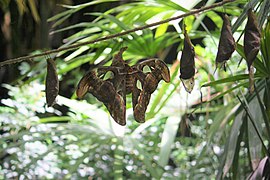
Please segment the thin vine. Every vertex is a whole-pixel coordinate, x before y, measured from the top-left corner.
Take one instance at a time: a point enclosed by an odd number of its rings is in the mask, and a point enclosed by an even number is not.
[[[160,21],[142,26],[129,30],[123,32],[110,35],[95,39],[95,40],[88,41],[64,47],[63,47],[56,49],[49,50],[42,53],[37,54],[33,55],[23,56],[16,58],[9,59],[2,62],[0,62],[0,67],[7,65],[16,63],[24,61],[30,60],[37,57],[45,56],[49,54],[56,53],[67,50],[75,49],[85,45],[91,44],[111,39],[125,35],[141,30],[142,30],[159,25],[175,20],[183,18],[192,15],[200,13],[205,11],[214,9],[214,8],[222,6],[228,3],[230,3],[235,1],[237,0],[224,0],[224,1],[210,5],[211,6],[205,6],[201,8],[193,10],[187,13],[174,17],[170,18]]]

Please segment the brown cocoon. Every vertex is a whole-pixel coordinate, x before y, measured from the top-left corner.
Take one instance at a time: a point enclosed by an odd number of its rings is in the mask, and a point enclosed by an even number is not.
[[[47,58],[47,67],[46,84],[46,90],[45,88],[46,98],[47,106],[50,107],[54,105],[55,104],[55,100],[59,92],[59,82],[57,72],[56,65],[54,60],[49,58],[48,60]]]
[[[187,92],[191,92],[194,86],[195,65],[195,60],[194,62],[195,54],[194,47],[192,46],[190,38],[189,38],[185,28],[184,29],[184,46],[180,62],[180,78]]]
[[[259,30],[257,19],[255,15],[252,11],[252,9],[249,9],[248,12],[248,20],[245,28],[244,41],[244,51],[246,58],[247,63],[249,72],[250,86],[250,92],[252,93],[254,90],[254,80],[253,63],[259,51],[260,47],[260,37],[261,39],[260,28]]]
[[[227,15],[224,15],[223,22],[222,31],[221,29],[221,34],[219,42],[218,50],[216,58],[216,66],[219,67],[224,67],[224,70],[226,70],[225,68],[225,64],[227,60],[229,60],[232,54],[235,50],[235,42],[231,29],[231,25],[229,19]]]

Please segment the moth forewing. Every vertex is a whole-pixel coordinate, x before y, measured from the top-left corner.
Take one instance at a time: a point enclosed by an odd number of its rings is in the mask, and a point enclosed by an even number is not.
[[[48,107],[54,106],[56,98],[59,92],[59,82],[58,78],[56,65],[54,60],[50,58],[48,59],[47,60],[47,70],[45,90],[46,96],[46,102]]]
[[[89,86],[90,88],[89,82],[90,84],[90,80],[89,79],[92,72],[89,72],[87,73],[83,76],[79,82],[77,87],[76,94],[79,99],[82,99],[88,91]]]
[[[149,64],[151,68],[151,72],[147,72],[147,74],[144,78],[143,80],[140,80],[142,84],[142,90],[140,91],[136,91],[135,93],[136,97],[134,98],[133,103],[134,104],[136,103],[135,107],[133,107],[134,111],[134,118],[137,122],[141,123],[145,122],[145,115],[147,108],[148,105],[150,101],[151,95],[157,88],[158,87],[158,83],[163,79],[166,83],[170,81],[170,74],[169,69],[166,64],[162,61],[157,59],[152,59],[154,60],[149,60],[148,59],[147,64]],[[144,64],[138,67],[140,71],[144,68],[142,67],[146,64],[144,61]]]
[[[88,92],[95,96],[99,101],[103,102],[110,114],[114,121],[120,125],[124,126],[126,123],[126,78],[128,67],[125,62],[122,58],[122,54],[126,48],[122,48],[114,57],[111,66],[105,66],[97,68],[97,74],[93,71],[91,71],[84,76],[80,81],[76,92],[78,97],[81,98]],[[106,74],[110,74],[108,73],[112,74],[108,77],[106,77]]]

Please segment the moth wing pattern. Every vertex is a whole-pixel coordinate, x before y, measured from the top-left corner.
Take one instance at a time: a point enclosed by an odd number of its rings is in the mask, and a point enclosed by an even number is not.
[[[151,59],[135,65],[129,66],[127,62],[123,60],[122,54],[128,48],[124,46],[113,58],[111,66],[102,66],[97,69],[97,75],[93,70],[84,75],[80,81],[76,92],[78,97],[81,98],[88,92],[94,96],[100,101],[104,103],[110,114],[113,119],[119,124],[123,126],[126,125],[126,94],[132,93],[132,102],[133,108],[134,118],[137,122],[141,123],[145,122],[145,113],[150,100],[151,95],[157,88],[158,84],[162,79],[166,82],[170,82],[170,73],[168,68],[166,64],[162,61],[158,59]],[[105,75],[109,71],[113,72],[113,77],[108,79],[104,79]],[[150,72],[144,73],[142,68],[146,65],[150,67]],[[137,80],[142,84],[142,88],[140,90],[137,86]]]
[[[90,71],[83,76],[78,85],[77,91],[76,92],[78,97],[81,98],[88,92],[90,93],[100,101],[104,103],[104,104],[107,108],[110,114],[117,123],[123,126],[126,124],[126,117],[125,112],[126,114],[125,107],[125,103],[123,99],[116,91],[112,83],[113,82],[111,82],[107,80],[103,80],[97,77],[95,72],[94,71]]]
[[[157,88],[159,83],[162,79],[166,82],[170,82],[170,75],[169,70],[166,64],[162,61],[158,59],[150,59],[145,62],[141,63],[138,67],[141,71],[145,65],[148,65],[152,71],[147,73],[145,77],[142,81],[142,91],[140,92],[136,106],[132,108],[134,108],[134,118],[137,122],[141,123],[145,122],[145,115],[147,108],[148,105],[150,101],[151,95]]]

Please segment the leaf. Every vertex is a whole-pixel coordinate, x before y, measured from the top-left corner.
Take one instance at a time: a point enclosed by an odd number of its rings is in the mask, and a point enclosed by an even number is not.
[[[139,157],[142,161],[144,165],[145,165],[147,170],[151,175],[151,177],[158,179],[160,179],[160,178],[164,171],[161,167],[156,164],[158,163],[153,162],[153,158],[152,155],[151,155],[141,147],[141,144],[135,139],[128,137],[127,137],[123,140],[127,139],[126,140],[130,141],[130,143],[134,149],[136,149],[139,153]]]
[[[53,34],[69,30],[77,28],[81,28],[83,27],[88,28],[93,27],[95,23],[82,22],[80,23],[76,23],[78,24],[71,25],[67,27],[51,31],[50,34],[50,35],[54,35]],[[97,29],[99,29],[98,27]]]
[[[257,142],[260,142],[260,140],[255,129],[254,128],[253,124],[252,124],[250,119],[249,118],[248,125],[248,135],[250,152],[251,162],[253,170],[257,167],[260,160],[261,153],[262,149],[262,144]],[[263,130],[261,124],[263,124],[262,118],[261,107],[257,105],[259,104],[258,99],[254,98],[249,102],[249,106],[248,108],[252,117],[256,117],[256,119],[253,119],[253,123],[254,122],[256,127],[260,134],[262,134]],[[261,91],[260,94],[261,94],[265,91]]]
[[[123,172],[124,166],[123,162],[124,158],[124,154],[123,139],[121,138],[117,138],[116,141],[116,149],[114,151],[114,163],[113,167],[114,173],[114,179],[123,179]]]
[[[44,140],[46,138],[50,138],[51,136],[47,134],[43,133],[42,136],[43,137],[33,137],[32,139],[28,140],[24,140],[20,139],[20,141],[12,143],[11,143],[4,148],[5,149],[0,149],[0,159],[2,155],[2,158],[4,154],[10,149],[15,147],[19,147],[19,148],[23,149],[23,146],[27,143],[31,142],[40,141]],[[29,134],[30,136],[30,133]]]
[[[238,27],[240,27],[240,26],[245,19],[246,17],[246,15],[248,11],[251,7],[255,7],[256,4],[260,2],[260,0],[250,0],[245,6],[243,9],[243,10],[242,14],[238,17],[236,21],[233,25],[232,27],[232,31],[233,33],[237,31]]]
[[[169,23],[165,23],[160,25],[159,25],[156,30],[155,34],[155,38],[159,37],[165,34],[165,32],[166,32],[169,25]],[[174,13],[173,11],[172,13],[170,13],[166,14],[163,18],[163,20],[168,18],[172,16]]]
[[[265,21],[269,16],[270,2],[270,1],[263,1],[260,7],[259,15],[258,18],[259,22],[259,26],[261,29]]]
[[[166,122],[163,133],[161,138],[160,149],[159,157],[158,162],[162,167],[165,167],[168,163],[172,149],[171,148],[174,143],[175,137],[176,136],[180,121],[181,121],[181,117],[169,117]]]
[[[235,154],[233,159],[233,163],[231,168],[232,168],[233,177],[231,178],[235,179],[239,176],[237,176],[239,172],[239,162],[240,154],[241,142],[242,142],[244,138],[243,134],[244,136],[245,131],[248,127],[247,122],[247,116],[245,113],[242,119],[243,123],[239,131],[240,131],[239,134],[237,141],[237,145],[235,150]],[[224,177],[225,173],[223,176]]]
[[[210,142],[214,140],[219,141],[223,134],[225,130],[225,128],[229,121],[233,119],[235,114],[236,114],[238,107],[239,109],[239,104],[234,104],[236,103],[232,102],[226,106],[216,113],[214,117],[215,120],[208,131],[208,136],[207,141],[210,146]]]
[[[66,20],[70,17],[71,17],[71,14],[69,14],[65,16],[55,22],[52,26],[52,28],[54,28],[58,26],[59,25],[60,25]]]
[[[263,58],[264,66],[265,66],[267,70],[266,73],[270,74],[270,19],[269,19],[263,31],[261,43],[261,50]]]
[[[21,16],[25,13],[23,12],[26,12],[26,6],[24,0],[17,0],[17,5],[20,16]]]
[[[107,19],[108,19],[112,22],[118,25],[118,28],[119,26],[122,30],[126,30],[130,29],[129,27],[120,21],[115,17],[111,15],[100,13],[86,13],[88,14],[96,16],[102,16]]]
[[[270,121],[269,117],[267,113],[267,109],[268,105],[265,103],[264,105],[263,102],[261,99],[261,96],[264,97],[268,94],[267,90],[268,91],[267,85],[266,83],[266,88],[262,90],[261,91],[260,93],[264,91],[264,94],[263,95],[259,95],[259,93],[257,89],[257,87],[255,87],[256,96],[257,96],[258,103],[260,106],[260,108],[263,118],[266,128],[266,130],[268,138],[270,138],[270,127],[269,123]]]
[[[154,118],[152,119],[150,119],[145,122],[146,123],[141,124],[132,132],[130,136],[133,138],[135,138],[141,133],[145,131],[143,130],[145,130],[158,121],[160,121],[160,119]]]
[[[61,24],[69,17],[73,14],[77,12],[86,7],[97,4],[107,2],[113,2],[118,0],[95,0],[87,3],[76,5],[77,6],[61,5],[64,7],[69,8],[69,10],[64,11],[52,17],[47,20],[49,22],[57,20],[53,25],[53,27],[57,27],[56,26]]]
[[[260,102],[262,101],[259,101],[261,106],[266,108],[265,109],[265,111],[264,108],[260,108],[262,109],[260,110],[264,110],[264,116],[268,116],[263,119],[267,122],[265,122],[268,135],[270,138],[270,127],[269,123],[270,115],[270,83],[269,78],[267,82],[267,80],[264,80],[265,92],[263,100],[263,103]],[[255,90],[257,91],[257,86]],[[268,121],[265,120],[268,119]]]
[[[73,6],[67,5],[62,5],[63,7],[73,9],[77,9],[77,8],[81,9],[89,6],[98,4],[103,3],[108,3],[117,1],[119,0],[93,0],[93,1],[77,5]]]
[[[77,11],[71,10],[67,10],[65,11],[64,11],[60,13],[59,13],[52,17],[47,20],[49,22],[57,20],[61,18],[61,20],[64,16],[68,16],[69,18],[70,14],[71,14]]]
[[[197,17],[193,24],[193,25],[192,29],[195,30],[197,29],[206,15],[207,14],[203,13]],[[205,4],[205,6],[207,6],[211,5],[216,1],[214,0],[208,0]]]
[[[243,86],[244,87],[248,85],[248,83],[246,82],[242,83],[240,83],[237,85],[233,87],[231,87],[227,90],[221,93],[210,100],[209,101],[209,102],[214,101],[220,98],[236,89],[238,89]]]
[[[270,162],[269,157],[264,157],[260,162],[257,168],[251,173],[247,179],[252,180],[264,179],[268,179],[270,176]]]
[[[91,156],[91,153],[95,152],[95,151],[99,146],[99,144],[97,143],[90,145],[89,150],[85,152],[84,152],[83,156],[77,159],[76,158],[76,163],[72,166],[70,168],[69,173],[72,174],[77,171],[79,167],[87,157]],[[80,138],[80,142],[81,142],[83,141],[88,139],[84,138]],[[99,142],[100,144],[102,143],[106,143],[104,142]],[[65,146],[67,145],[66,143]]]
[[[227,174],[232,164],[236,153],[240,153],[238,152],[236,152],[237,147],[241,145],[240,144],[239,140],[241,138],[240,133],[242,132],[241,129],[243,123],[242,119],[243,111],[236,116],[236,117],[233,123],[230,133],[229,138],[227,141],[227,147],[225,151],[224,150],[224,155],[226,158],[225,164],[223,168],[223,177]],[[238,141],[239,143],[237,143]]]
[[[218,80],[210,82],[207,83],[202,85],[201,87],[214,86],[220,84],[232,82],[231,83],[241,80],[243,80],[248,79],[248,75],[244,74],[239,74],[241,75],[236,75],[231,77],[225,78]]]
[[[103,110],[101,108],[97,108],[97,106],[90,104],[86,102],[76,101],[78,100],[73,100],[66,98],[62,96],[59,96],[58,99],[58,104],[60,105],[64,105],[68,107],[69,107],[71,112],[80,113],[90,118],[91,118],[91,122],[97,124],[102,130],[107,131],[109,128],[110,127],[109,122],[109,117],[107,113]]]
[[[155,38],[162,36],[167,30],[169,24],[167,23],[165,23],[161,25],[157,28],[155,35]]]
[[[40,22],[40,18],[37,10],[36,1],[34,0],[28,0],[29,5],[31,10],[32,15],[35,21],[38,23]]]
[[[166,1],[162,0],[155,0],[159,3],[165,5],[168,7],[172,8],[176,10],[179,10],[185,12],[189,12],[189,10],[188,10],[182,6],[181,6],[178,4],[170,0],[168,1],[164,0]]]
[[[79,55],[80,55],[84,52],[90,49],[90,47],[88,46],[81,46],[80,48],[76,50],[66,57],[65,58],[65,59],[63,60],[68,61],[78,56]]]
[[[39,121],[41,123],[53,123],[57,122],[58,123],[63,121],[64,122],[70,121],[74,119],[69,116],[55,116],[53,117],[40,118]]]
[[[214,22],[218,29],[221,29],[223,24],[223,22],[222,24],[223,20],[222,16],[220,16],[217,12],[215,12],[219,10],[217,8],[216,10],[216,11],[209,11],[206,12],[207,17],[209,18]],[[228,14],[227,10],[227,6],[226,9],[226,14]],[[238,15],[237,13],[236,17]],[[224,13],[223,11],[222,13]],[[201,23],[203,23],[202,21]],[[210,34],[212,34],[211,32]]]
[[[94,60],[93,55],[92,53],[88,53],[90,54],[83,55],[73,59],[67,62],[66,66],[59,70],[59,75],[64,74],[72,70],[81,66],[81,65],[86,63],[90,61],[91,63]]]

